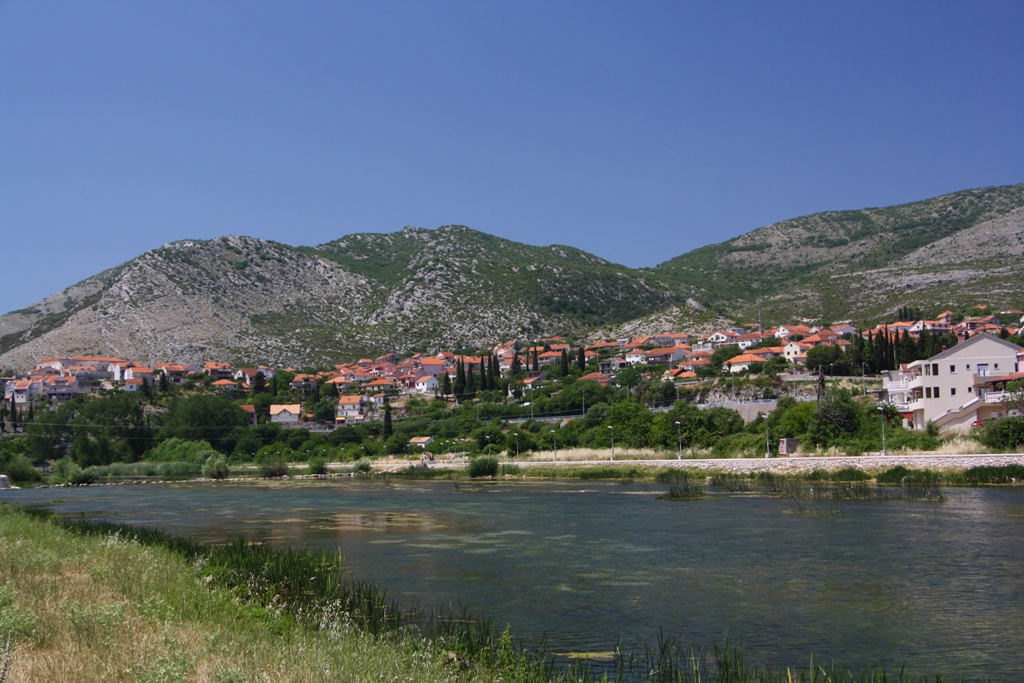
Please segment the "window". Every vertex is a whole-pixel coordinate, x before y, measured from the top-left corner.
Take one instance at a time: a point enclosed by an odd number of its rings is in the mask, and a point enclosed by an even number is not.
[[[935,398],[939,398],[940,396],[940,388],[936,386],[933,390],[933,397]]]
[[[950,372],[951,374],[955,374],[956,372],[956,366],[954,365],[950,365]]]
[[[997,370],[999,369],[999,364],[997,363],[994,364],[994,369]]]
[[[956,396],[956,389],[955,387],[950,389],[950,395],[952,396]]]
[[[971,369],[971,365],[970,364],[966,364],[966,366],[965,366],[967,370],[969,370]]]
[[[932,367],[933,367],[933,373],[931,373],[935,376],[939,376],[939,364],[935,363]]]
[[[925,391],[925,398],[931,398],[931,388],[926,386]]]
[[[924,372],[925,376],[930,376],[931,374],[931,366],[927,364],[924,367]]]
[[[968,387],[967,390],[968,393],[973,393],[973,389],[972,387]]]

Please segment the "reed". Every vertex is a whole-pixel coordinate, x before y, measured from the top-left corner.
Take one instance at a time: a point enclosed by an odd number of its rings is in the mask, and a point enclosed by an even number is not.
[[[659,500],[684,501],[703,500],[706,496],[706,492],[702,487],[687,483],[680,485],[672,484],[668,492],[658,497]]]
[[[497,458],[486,456],[482,456],[474,459],[470,462],[467,470],[468,474],[471,478],[488,477],[493,477],[498,474],[499,464]]]
[[[202,467],[200,463],[172,461],[170,462],[151,462],[119,463],[103,466],[98,466],[91,468],[98,478],[125,477],[181,477],[201,474]]]

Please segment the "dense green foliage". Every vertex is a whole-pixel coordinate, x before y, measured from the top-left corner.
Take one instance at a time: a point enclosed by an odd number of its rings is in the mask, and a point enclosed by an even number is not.
[[[980,432],[980,440],[987,446],[997,451],[1024,450],[1024,417],[1010,417],[986,422]]]
[[[497,459],[493,457],[483,456],[471,460],[468,469],[468,473],[471,478],[486,477],[492,477],[497,475],[499,470],[499,464]]]

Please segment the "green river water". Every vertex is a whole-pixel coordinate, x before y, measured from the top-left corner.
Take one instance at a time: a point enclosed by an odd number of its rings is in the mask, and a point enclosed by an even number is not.
[[[746,658],[805,666],[810,655],[856,668],[879,666],[925,674],[1006,676],[1008,680],[1024,680],[1024,488],[947,489],[944,502],[850,501],[825,514],[801,514],[791,501],[772,497],[714,492],[703,501],[673,502],[655,499],[667,486],[609,482],[471,482],[331,480],[322,482],[130,485],[0,492],[0,502],[46,506],[68,515],[126,521],[218,543],[240,534],[278,546],[341,549],[353,576],[378,581],[403,605],[432,606],[462,604],[473,614],[492,616],[497,627],[507,624],[526,644],[545,639],[552,653],[607,653],[620,639],[627,648],[656,640],[660,629],[694,645],[741,639]]]

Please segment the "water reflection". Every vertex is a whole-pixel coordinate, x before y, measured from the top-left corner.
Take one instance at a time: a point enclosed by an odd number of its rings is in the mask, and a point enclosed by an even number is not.
[[[654,500],[666,487],[597,482],[489,483],[344,481],[203,485],[179,484],[6,492],[2,499],[49,505],[66,514],[122,519],[220,544],[239,534],[280,546],[340,549],[355,576],[380,581],[401,603],[431,606],[461,603],[534,643],[544,636],[555,652],[608,652],[621,636],[625,645],[654,640],[661,627],[694,644],[705,644],[728,633],[743,638],[748,657],[786,664],[805,664],[810,654],[860,667],[879,665],[897,669],[904,660],[915,673],[1004,674],[1015,680],[1024,675],[1024,491],[1009,489],[954,489],[943,503],[851,501],[835,514],[795,514],[789,501],[742,494],[684,503]]]

